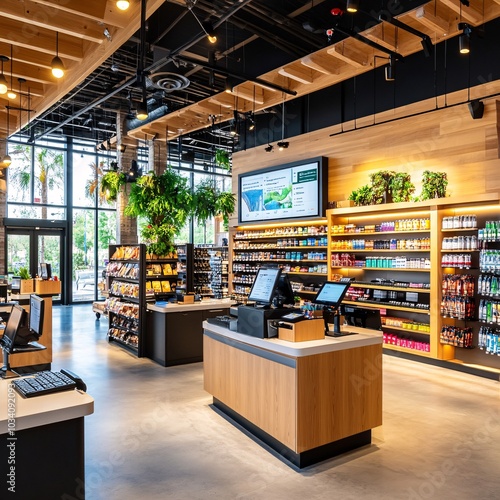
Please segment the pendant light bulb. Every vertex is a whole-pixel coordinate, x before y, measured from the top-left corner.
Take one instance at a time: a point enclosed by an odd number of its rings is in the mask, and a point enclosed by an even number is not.
[[[116,5],[118,9],[123,11],[127,10],[130,6],[130,4],[129,0],[117,0]]]
[[[2,162],[3,163],[5,167],[9,167],[11,165],[12,161],[12,160],[9,154],[6,154],[3,159]]]
[[[53,59],[51,64],[52,72],[53,76],[58,79],[63,77],[65,72],[65,68],[63,63],[61,59],[59,58],[58,53],[58,32],[56,32],[56,55]]]
[[[7,93],[8,89],[8,83],[5,77],[4,72],[4,62],[8,60],[7,56],[1,55],[3,56],[0,56],[1,65],[0,82],[0,95],[3,95]]]

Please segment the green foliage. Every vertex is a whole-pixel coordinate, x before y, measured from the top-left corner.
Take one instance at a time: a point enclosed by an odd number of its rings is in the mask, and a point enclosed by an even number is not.
[[[138,179],[136,183],[132,185],[127,206],[125,208],[125,215],[133,217],[143,216],[146,222],[141,232],[141,236],[148,244],[149,252],[158,255],[167,255],[174,249],[174,238],[181,230],[191,214],[192,202],[193,197],[187,183],[187,179],[168,166],[163,174],[158,176],[153,173],[145,175]]]
[[[372,200],[371,204],[380,204],[388,201],[387,199],[387,195],[390,191],[391,182],[393,178],[396,173],[393,171],[379,171],[370,175],[370,178],[372,190]]]
[[[215,216],[221,215],[225,222],[229,217],[234,211],[235,207],[235,198],[233,194],[229,192],[221,192],[214,181],[210,179],[206,179],[198,184],[195,190],[193,201],[193,214],[200,222],[204,222],[208,219]]]
[[[214,158],[215,163],[218,167],[223,168],[227,170],[231,170],[231,165],[228,151],[220,149],[216,149],[215,154],[215,160]]]
[[[423,171],[422,188],[422,192],[419,200],[426,200],[436,198],[441,198],[446,197],[446,190],[448,183],[447,174],[444,172],[439,172]]]
[[[114,171],[110,171],[101,176],[99,192],[100,198],[105,200],[109,203],[116,201],[119,191],[122,185],[126,184],[126,175],[122,172]]]
[[[21,279],[31,279],[31,275],[27,267],[20,267],[18,272]]]
[[[410,201],[411,197],[415,190],[415,185],[411,182],[411,178],[409,174],[401,172],[402,173],[394,173],[393,177],[391,178],[389,187],[393,202],[406,202]]]
[[[354,202],[356,206],[364,206],[372,204],[373,194],[371,185],[368,184],[363,186],[358,189],[351,192],[348,199]]]

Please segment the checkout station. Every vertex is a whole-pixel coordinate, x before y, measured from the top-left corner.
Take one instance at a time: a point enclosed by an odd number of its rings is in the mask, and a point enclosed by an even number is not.
[[[237,318],[215,318],[204,321],[204,389],[213,396],[213,408],[241,426],[255,438],[269,447],[288,463],[300,469],[331,457],[371,443],[371,429],[382,424],[382,331],[371,314],[368,326],[361,308],[341,307],[342,300],[349,287],[349,282],[324,282],[313,302],[323,307],[323,318],[308,318],[298,309],[286,306],[289,301],[288,278],[277,268],[260,268],[249,296],[249,301],[255,301],[254,306],[246,305],[236,308]],[[348,325],[341,324],[341,312],[344,316]]]
[[[18,294],[14,294],[1,304],[0,311],[6,319],[6,325],[0,339],[3,366],[0,370],[0,474],[4,479],[0,492],[0,498],[7,498],[10,492],[14,498],[32,498],[35,490],[38,498],[62,498],[72,492],[79,498],[85,498],[84,477],[84,417],[93,413],[94,399],[86,393],[86,385],[77,375],[67,370],[56,372],[49,371],[52,358],[52,294]]]

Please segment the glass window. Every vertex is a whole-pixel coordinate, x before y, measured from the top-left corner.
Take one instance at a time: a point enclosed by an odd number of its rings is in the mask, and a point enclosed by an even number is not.
[[[32,146],[18,144],[12,145],[9,146],[9,153],[13,161],[7,171],[8,179],[8,202],[18,202],[31,203],[31,178]],[[31,213],[28,217],[32,217]],[[8,215],[12,217],[13,215]]]
[[[81,207],[91,207],[95,206],[95,197],[98,193],[98,188],[97,177],[99,169],[96,165],[96,154],[73,153],[73,205]]]
[[[45,205],[63,205],[65,202],[65,171],[64,167],[65,163],[65,154],[61,151],[39,147],[35,147],[34,156],[34,167],[33,171],[34,177],[34,193],[33,202]]]
[[[94,249],[95,210],[90,210],[74,210],[73,215],[73,301],[86,301],[94,299],[96,283]]]

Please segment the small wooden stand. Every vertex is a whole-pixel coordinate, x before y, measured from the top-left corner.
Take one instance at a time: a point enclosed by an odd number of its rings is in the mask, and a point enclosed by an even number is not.
[[[315,340],[320,340],[325,338],[324,325],[323,319],[313,319],[309,320],[305,320],[294,323],[286,323],[291,326],[291,329],[279,327],[278,334],[279,339],[293,342],[297,342]]]

